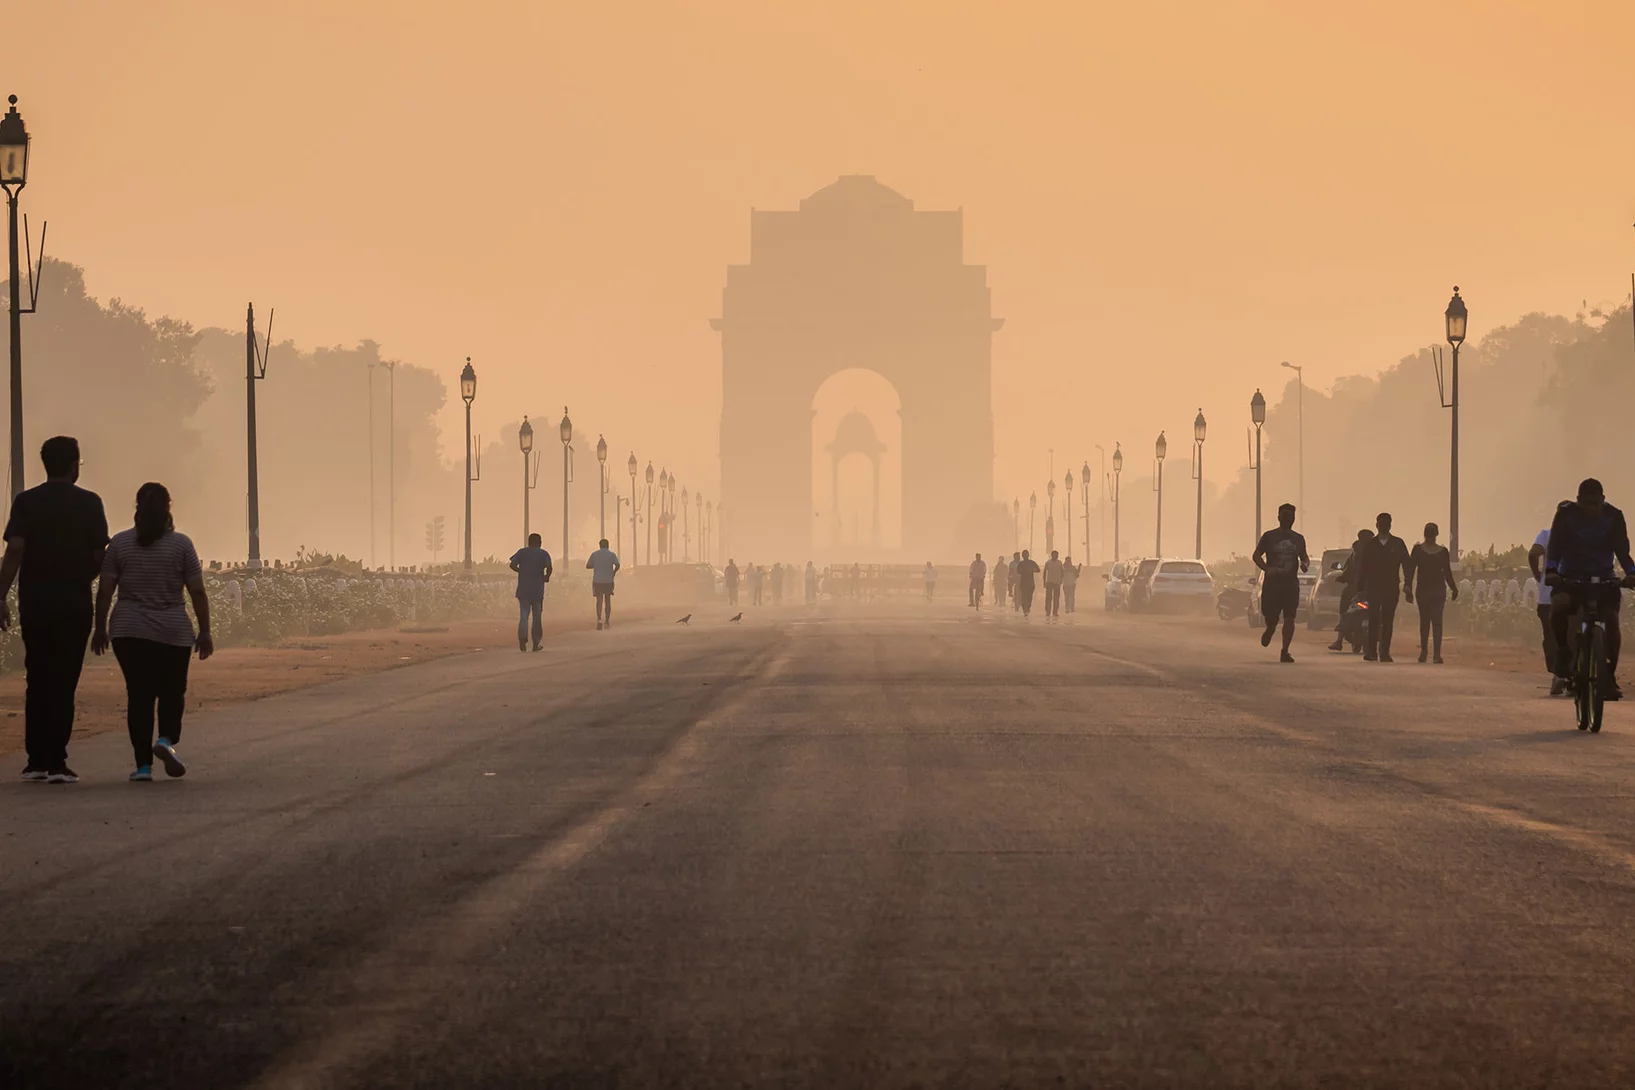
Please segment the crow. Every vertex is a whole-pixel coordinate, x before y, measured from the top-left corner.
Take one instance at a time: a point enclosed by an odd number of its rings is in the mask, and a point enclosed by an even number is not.
[[[740,622],[743,616],[742,611],[729,619],[731,623],[736,623]]]
[[[691,614],[689,614],[679,619],[676,623],[685,625],[690,623]]]

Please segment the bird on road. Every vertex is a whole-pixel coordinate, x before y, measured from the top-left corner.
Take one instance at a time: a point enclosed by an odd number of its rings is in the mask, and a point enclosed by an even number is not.
[[[679,619],[676,623],[686,625],[690,623],[691,613]]]
[[[744,614],[740,612],[728,620],[733,623],[737,623],[740,622]]]

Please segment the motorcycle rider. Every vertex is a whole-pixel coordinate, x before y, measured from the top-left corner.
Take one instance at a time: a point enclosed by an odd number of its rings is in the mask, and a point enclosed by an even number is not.
[[[1622,567],[1627,584],[1635,575],[1635,559],[1630,556],[1630,542],[1624,513],[1605,501],[1604,488],[1598,480],[1591,478],[1580,483],[1576,500],[1560,503],[1552,522],[1546,552],[1547,566],[1565,580],[1595,577],[1610,578],[1614,572],[1614,559]],[[1606,620],[1607,688],[1604,697],[1612,701],[1622,698],[1615,676],[1622,641],[1619,630],[1620,587],[1611,583],[1591,589],[1556,586],[1552,589],[1550,617],[1557,650],[1556,676],[1566,677],[1572,674],[1567,628],[1583,594],[1597,593],[1602,617]]]

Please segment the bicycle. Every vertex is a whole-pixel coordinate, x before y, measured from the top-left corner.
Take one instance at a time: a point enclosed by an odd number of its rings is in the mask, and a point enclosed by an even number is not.
[[[1606,653],[1606,621],[1600,616],[1600,595],[1596,592],[1609,586],[1620,588],[1632,584],[1629,578],[1604,577],[1570,578],[1555,576],[1552,583],[1554,587],[1571,595],[1577,606],[1576,640],[1573,645],[1572,674],[1569,678],[1578,730],[1598,733],[1602,726],[1606,685],[1612,681]]]

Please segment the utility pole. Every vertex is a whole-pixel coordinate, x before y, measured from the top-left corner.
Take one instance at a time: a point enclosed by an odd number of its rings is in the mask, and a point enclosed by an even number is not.
[[[252,302],[247,304],[246,335],[247,457],[248,490],[247,494],[248,548],[247,566],[253,570],[261,567],[259,503],[256,382],[265,379],[267,354],[260,351],[257,343]],[[269,311],[268,353],[270,354],[272,315]]]

